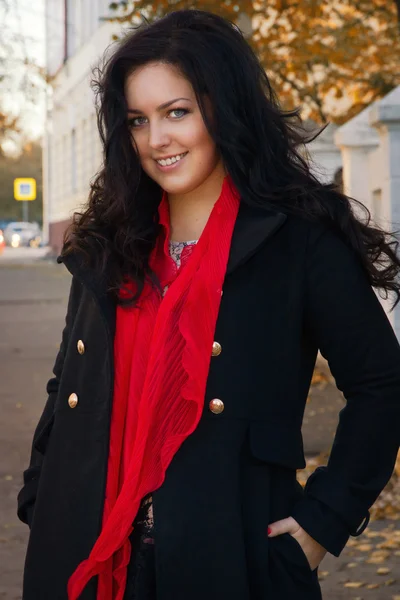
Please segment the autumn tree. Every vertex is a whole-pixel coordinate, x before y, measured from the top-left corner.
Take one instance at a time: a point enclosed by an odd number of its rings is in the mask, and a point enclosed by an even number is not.
[[[400,54],[399,9],[400,1],[381,0],[319,0],[225,0],[219,4],[209,0],[201,0],[190,2],[186,0],[138,0],[112,3],[113,15],[110,20],[122,23],[137,23],[143,16],[150,20],[160,17],[172,10],[187,8],[198,8],[217,13],[237,23],[247,35],[249,41],[259,56],[284,107],[289,108],[301,105],[303,109],[303,117],[322,123],[329,121],[340,124],[357,114],[375,100],[384,96],[400,83]]]
[[[21,31],[18,24],[20,19],[19,4],[9,0],[0,0],[0,62],[0,154],[4,142],[11,142],[16,149],[20,149],[27,142],[21,118],[31,107],[37,104],[39,94],[43,94],[47,81],[44,67],[37,64],[29,55],[28,48],[30,43],[35,42],[36,38],[31,38]]]

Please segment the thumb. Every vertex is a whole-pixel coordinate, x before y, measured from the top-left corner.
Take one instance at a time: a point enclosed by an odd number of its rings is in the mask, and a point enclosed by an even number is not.
[[[284,533],[295,533],[300,527],[298,523],[291,517],[290,517],[277,521],[269,525],[268,530],[268,537],[273,537],[278,536]]]

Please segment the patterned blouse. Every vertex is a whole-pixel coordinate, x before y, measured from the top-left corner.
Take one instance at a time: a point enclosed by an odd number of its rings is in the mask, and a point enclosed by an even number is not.
[[[128,577],[124,600],[156,600],[155,579],[154,544],[154,520],[152,499],[152,495],[150,494],[143,499],[134,523],[134,529],[131,537],[132,551],[132,556],[128,571]],[[182,242],[169,241],[169,251],[178,269],[190,253],[189,251],[183,252],[186,247],[195,245],[197,240]],[[168,286],[166,286],[163,292],[166,293]]]

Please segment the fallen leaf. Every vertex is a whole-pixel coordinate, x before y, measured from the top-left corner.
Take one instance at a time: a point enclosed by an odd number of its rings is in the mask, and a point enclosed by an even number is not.
[[[366,586],[368,590],[369,589],[378,589],[380,586],[380,584],[376,583],[372,583],[374,584],[369,584]]]
[[[378,544],[377,548],[383,548],[381,549],[390,548],[399,548],[400,546],[400,541],[392,539],[389,539],[382,542],[379,544]]]
[[[370,531],[366,531],[364,535],[365,535],[369,538],[383,537],[382,536],[380,532]]]
[[[363,582],[346,582],[344,585],[344,587],[349,588],[360,588],[364,586],[366,584]]]
[[[372,549],[372,545],[370,544],[366,544],[362,543],[358,545],[357,548],[359,551],[366,552],[370,551]]]
[[[386,559],[382,557],[371,557],[364,561],[368,564],[382,564]]]
[[[380,575],[385,575],[389,573],[390,573],[391,569],[387,567],[379,567],[376,572]]]
[[[385,584],[383,585],[387,586],[394,585],[392,584],[396,583],[396,579],[389,579],[383,583]]]
[[[373,552],[372,552],[370,556],[366,561],[366,563],[371,564],[379,564],[384,563],[386,559],[390,557],[390,552],[387,550],[377,550]]]

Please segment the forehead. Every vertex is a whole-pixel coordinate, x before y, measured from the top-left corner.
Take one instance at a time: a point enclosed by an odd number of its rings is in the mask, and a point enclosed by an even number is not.
[[[152,108],[177,97],[195,98],[193,89],[189,81],[179,72],[177,68],[171,65],[159,63],[152,63],[137,69],[127,77],[125,84],[125,95],[127,100],[128,106],[134,106],[137,108]]]

